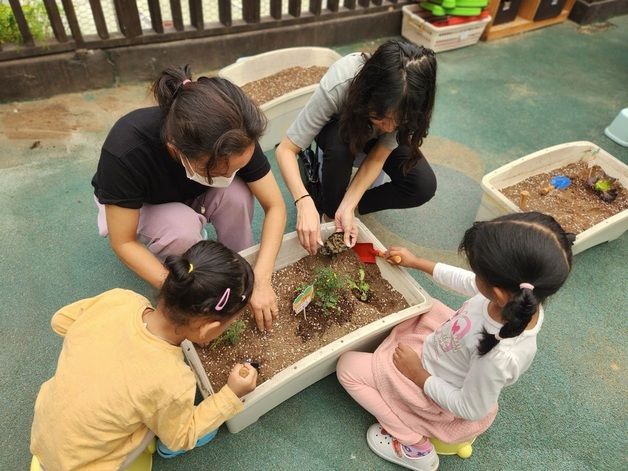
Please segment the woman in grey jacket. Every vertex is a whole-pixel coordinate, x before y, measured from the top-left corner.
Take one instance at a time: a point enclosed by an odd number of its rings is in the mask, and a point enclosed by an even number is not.
[[[345,233],[345,244],[353,246],[357,238],[357,229],[354,219],[354,209],[363,214],[393,208],[406,208],[419,206],[431,199],[436,189],[435,175],[420,149],[423,139],[427,135],[435,98],[436,60],[433,51],[407,42],[392,40],[383,44],[370,56],[358,52],[344,57],[330,67],[313,95],[290,128],[276,151],[277,161],[297,208],[297,227],[300,243],[309,253],[314,254],[321,243],[320,232],[320,212],[330,219],[335,220],[337,230]],[[301,178],[296,157],[301,150],[307,148],[314,140],[323,152],[321,188],[321,199],[315,202],[307,191]],[[392,181],[369,189],[382,170],[387,173]],[[350,179],[354,160],[360,156],[364,158],[354,178]]]

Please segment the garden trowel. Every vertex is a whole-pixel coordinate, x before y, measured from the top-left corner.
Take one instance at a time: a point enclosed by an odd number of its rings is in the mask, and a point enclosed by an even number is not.
[[[376,263],[376,256],[385,257],[385,252],[375,248],[372,243],[356,243],[353,248],[353,249],[363,263],[367,263],[372,264]],[[395,256],[388,260],[396,264],[401,263],[401,257]]]

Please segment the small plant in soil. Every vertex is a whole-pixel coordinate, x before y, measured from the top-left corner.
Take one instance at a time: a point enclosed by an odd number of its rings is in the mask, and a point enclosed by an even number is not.
[[[217,338],[212,342],[210,347],[212,350],[224,345],[230,345],[232,346],[237,345],[240,339],[246,328],[246,323],[241,318],[232,324]]]
[[[321,267],[316,270],[316,277],[314,281],[314,304],[320,307],[325,315],[329,315],[338,310],[338,304],[342,291],[346,286],[346,277],[342,276],[337,273],[330,267]]]
[[[360,301],[367,302],[370,298],[370,286],[365,280],[365,270],[360,267],[357,280],[348,279],[348,285],[353,293]]]
[[[587,179],[587,186],[591,189],[604,201],[608,203],[613,202],[617,197],[619,190],[617,182],[617,179],[611,177],[604,173],[604,176],[592,176]]]

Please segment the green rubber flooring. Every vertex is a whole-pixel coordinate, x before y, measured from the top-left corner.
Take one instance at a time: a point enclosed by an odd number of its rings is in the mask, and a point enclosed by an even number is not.
[[[147,102],[146,83],[40,100],[0,105],[0,300],[0,339],[0,420],[6,430],[0,435],[0,470],[27,470],[30,457],[28,448],[33,405],[39,386],[53,374],[62,341],[50,330],[49,319],[56,309],[77,299],[91,296],[114,287],[126,287],[151,296],[151,289],[123,267],[97,232],[90,182],[104,137],[116,118]],[[597,32],[580,30],[571,22],[503,40],[438,54],[438,93],[431,131],[423,149],[438,175],[439,189],[433,200],[420,209],[387,211],[362,219],[384,243],[403,243],[424,256],[456,264],[455,248],[465,229],[473,222],[482,193],[479,184],[482,175],[528,153],[563,142],[589,140],[628,163],[628,151],[603,135],[603,130],[628,103],[628,16],[611,19],[612,27]],[[505,390],[500,399],[500,412],[493,426],[476,440],[472,458],[442,457],[442,470],[626,470],[627,426],[626,323],[627,235],[576,255],[573,273],[565,287],[549,303],[535,363],[516,385]],[[369,451],[363,435],[374,419],[349,398],[332,375],[294,396],[239,434],[231,435],[225,428],[211,444],[170,461],[155,458],[154,470],[366,470],[395,469]],[[463,299],[437,287],[425,275],[413,274],[430,293],[455,308]],[[377,42],[338,47],[341,53],[376,47]],[[295,214],[290,203],[288,231],[294,230]],[[262,214],[257,210],[254,227],[259,235]]]

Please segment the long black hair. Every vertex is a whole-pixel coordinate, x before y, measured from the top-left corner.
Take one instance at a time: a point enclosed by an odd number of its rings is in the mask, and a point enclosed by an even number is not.
[[[427,136],[435,99],[437,66],[434,51],[405,41],[390,40],[380,46],[366,62],[350,84],[348,96],[341,110],[340,121],[341,136],[349,143],[352,154],[361,151],[372,134],[371,114],[382,119],[392,112],[398,123],[397,138],[399,145],[410,146],[411,158],[406,161],[403,168],[404,172],[412,169],[423,155],[420,149],[423,139]]]
[[[506,322],[498,333],[499,337],[503,339],[517,336],[523,332],[541,303],[548,297],[555,293],[566,281],[572,265],[572,246],[574,238],[573,234],[567,234],[552,216],[536,212],[507,214],[490,221],[477,222],[466,231],[458,249],[465,254],[473,272],[490,286],[504,289],[512,293],[512,298],[503,308],[502,315]],[[478,349],[481,356],[487,353],[500,341],[485,330],[480,341]],[[519,287],[523,282],[533,285],[533,289]]]
[[[173,145],[190,161],[209,159],[206,165],[207,175],[210,179],[210,171],[216,168],[219,164],[226,165],[230,156],[240,154],[249,146],[260,138],[266,128],[266,118],[259,108],[238,86],[225,79],[217,77],[200,77],[196,82],[192,82],[192,74],[189,64],[182,67],[170,67],[163,71],[152,87],[153,93],[163,114],[163,119],[161,132],[162,140]]]
[[[212,316],[221,319],[227,319],[245,307],[249,301],[253,289],[254,277],[251,265],[238,254],[218,242],[212,241],[200,241],[194,245],[181,256],[170,256],[166,258],[165,265],[169,272],[160,291],[160,298],[164,302],[166,314],[173,323],[185,326],[191,318]]]

